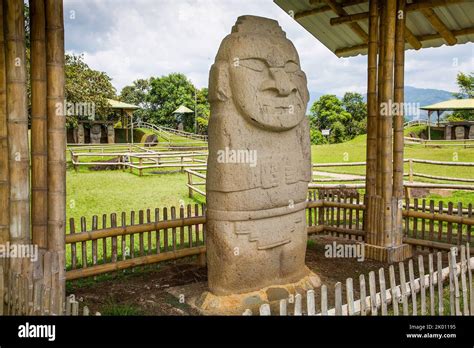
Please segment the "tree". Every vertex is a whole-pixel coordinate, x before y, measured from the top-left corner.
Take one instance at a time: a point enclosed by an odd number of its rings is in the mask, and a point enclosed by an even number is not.
[[[345,110],[341,101],[334,95],[323,95],[313,105],[310,110],[310,128],[317,130],[330,129],[331,131],[330,142],[341,142],[345,140],[346,134],[347,132],[344,125],[348,124],[352,118],[351,114]],[[334,129],[333,128],[337,122],[337,135],[333,136]]]
[[[150,118],[153,123],[171,127],[175,127],[176,123],[175,116],[172,114],[179,106],[184,105],[190,109],[194,109],[194,98],[195,88],[185,75],[180,73],[173,73],[166,76],[151,78],[151,86],[148,97],[148,101],[151,103]]]
[[[198,128],[196,132],[202,134],[207,134],[208,125],[210,114],[210,106],[208,102],[208,88],[203,88],[197,92],[197,98],[197,120],[196,118]]]
[[[67,115],[67,122],[68,126],[75,126],[79,119],[86,119],[105,120],[110,118],[111,114],[108,98],[115,98],[116,91],[111,82],[111,78],[104,72],[97,71],[90,68],[84,61],[84,57],[81,55],[66,54],[65,59],[65,76],[66,80],[65,87]],[[77,112],[79,106],[87,107],[89,111],[93,110],[92,114],[88,113]],[[71,104],[75,110],[70,112]]]
[[[346,92],[343,97],[342,103],[346,111],[350,113],[352,117],[350,122],[346,124],[347,135],[350,139],[360,134],[366,133],[367,121],[367,104],[365,103],[361,94],[353,92]]]
[[[151,79],[139,79],[134,81],[132,85],[124,87],[121,92],[120,96],[120,100],[124,102],[140,106],[141,109],[135,110],[134,115],[144,121],[148,121],[151,117],[152,104],[149,101],[149,95],[151,88]]]
[[[358,135],[366,133],[367,111],[367,106],[361,94],[353,92],[346,92],[341,100],[334,95],[323,95],[313,105],[310,110],[311,139],[313,144],[319,144],[327,140],[320,134],[323,129],[330,129],[329,142],[333,143],[342,142],[353,138]]]
[[[311,144],[314,145],[319,145],[327,143],[327,142],[321,131],[313,128],[310,128],[310,136]]]
[[[331,132],[329,138],[330,143],[340,143],[346,140],[347,134],[346,128],[340,121],[336,121],[332,126]]]
[[[454,97],[458,99],[474,98],[474,73],[470,73],[466,74],[459,72],[457,76],[457,82],[459,89],[459,93],[453,93]],[[461,111],[457,111],[452,113],[448,118],[448,120],[453,121],[461,121],[463,120],[474,121],[474,110],[463,110]]]

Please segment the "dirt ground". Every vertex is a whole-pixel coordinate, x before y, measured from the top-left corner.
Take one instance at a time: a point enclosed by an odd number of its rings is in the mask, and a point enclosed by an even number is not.
[[[198,315],[197,311],[167,292],[167,289],[207,280],[207,269],[196,265],[196,260],[191,258],[143,267],[98,277],[68,282],[68,294],[75,294],[77,298],[90,308],[91,313],[99,312],[103,315]],[[321,278],[321,282],[328,287],[328,299],[330,304],[334,304],[334,285],[338,282],[344,282],[348,277],[353,278],[354,283],[355,299],[358,295],[359,281],[360,274],[365,274],[366,282],[368,288],[368,275],[370,271],[377,271],[382,267],[388,268],[387,264],[370,260],[359,261],[355,258],[329,258],[325,256],[326,245],[330,245],[335,241],[341,244],[354,242],[348,240],[325,236],[312,237],[308,245],[306,259],[307,266]],[[319,288],[315,292],[316,298],[320,297]],[[388,284],[388,271],[385,276]],[[397,275],[398,280],[398,267],[395,267]]]

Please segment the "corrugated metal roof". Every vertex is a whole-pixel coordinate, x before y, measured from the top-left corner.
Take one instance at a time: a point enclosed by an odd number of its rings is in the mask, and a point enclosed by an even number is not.
[[[121,109],[132,110],[139,109],[140,107],[135,105],[126,103],[119,101],[111,99],[108,99],[109,104],[112,109]]]
[[[336,13],[331,10],[295,19],[296,21],[335,54],[340,57],[356,56],[360,54],[367,55],[367,47],[361,47],[349,52],[336,52],[336,50],[362,45],[365,43],[350,27],[347,23],[332,26],[329,19],[339,17]],[[452,31],[474,28],[474,0],[465,0],[465,2],[436,7],[433,9],[441,20]],[[407,11],[406,25],[415,36],[418,37],[429,35],[436,35],[437,31],[433,27],[426,17],[420,11]],[[275,3],[286,12],[296,14],[317,8],[316,6],[310,5],[310,0],[274,0]],[[364,12],[368,12],[369,6],[368,1],[357,5],[344,6],[344,10],[350,15]],[[434,47],[438,47],[446,44],[442,38],[430,37],[422,42],[422,48]],[[457,36],[458,44],[470,42],[474,42],[474,29],[469,34]],[[368,19],[356,21],[364,31],[368,34]],[[413,49],[407,42],[406,49]],[[412,3],[411,0],[406,3]]]
[[[455,99],[446,101],[422,107],[419,109],[426,110],[474,110],[474,99]]]

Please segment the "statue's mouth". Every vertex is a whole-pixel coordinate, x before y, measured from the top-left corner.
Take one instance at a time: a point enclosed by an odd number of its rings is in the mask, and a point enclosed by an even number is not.
[[[263,104],[262,107],[262,112],[265,114],[269,115],[282,116],[287,116],[285,115],[291,116],[297,114],[301,112],[301,104],[297,103],[299,104],[291,105],[285,105],[279,106]]]

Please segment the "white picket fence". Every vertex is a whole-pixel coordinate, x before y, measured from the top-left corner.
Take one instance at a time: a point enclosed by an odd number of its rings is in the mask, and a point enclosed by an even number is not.
[[[343,303],[343,285],[339,281],[334,288],[334,307],[329,309],[327,285],[322,285],[320,291],[320,302],[318,307],[314,290],[309,290],[304,297],[300,294],[279,301],[279,314],[284,316],[292,314],[296,316],[307,315],[339,316],[368,315],[376,316],[381,315],[415,315],[474,315],[474,299],[472,270],[474,266],[474,257],[470,257],[469,244],[460,248],[459,262],[457,262],[458,248],[454,246],[448,254],[448,267],[443,268],[443,256],[441,252],[428,255],[428,269],[425,270],[425,259],[422,254],[418,256],[418,277],[415,279],[415,268],[413,259],[408,260],[408,279],[406,273],[405,262],[398,263],[399,279],[397,284],[395,265],[390,265],[388,269],[389,279],[385,278],[386,269],[380,268],[378,272],[378,290],[375,271],[368,274],[368,290],[365,275],[359,275],[359,299],[355,301],[353,279],[347,278],[345,284],[345,303]],[[272,315],[270,304],[266,303],[260,306],[258,315],[265,316]],[[253,315],[252,310],[248,309],[242,314],[248,316]],[[449,310],[445,310],[445,306],[449,301]]]

